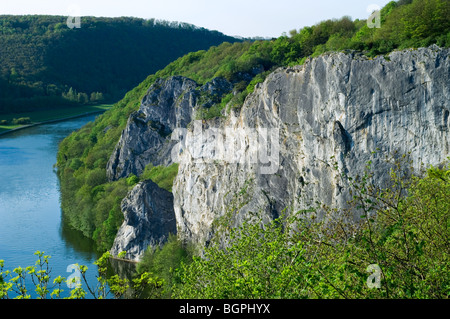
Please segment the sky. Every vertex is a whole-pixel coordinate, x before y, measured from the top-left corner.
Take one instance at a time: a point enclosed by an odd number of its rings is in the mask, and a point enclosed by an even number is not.
[[[30,14],[42,14],[53,15],[76,16],[117,17],[125,16],[149,19],[153,18],[163,20],[185,22],[212,30],[216,30],[231,36],[254,37],[278,37],[291,30],[313,25],[324,20],[349,16],[353,19],[367,19],[370,15],[367,9],[375,6],[382,7],[391,0],[225,0],[120,0],[0,0],[0,15],[5,14],[19,15]]]

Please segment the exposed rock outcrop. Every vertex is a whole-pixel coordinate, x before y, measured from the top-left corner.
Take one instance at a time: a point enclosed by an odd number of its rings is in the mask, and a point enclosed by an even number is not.
[[[131,174],[140,175],[148,164],[168,166],[173,163],[171,153],[177,141],[172,139],[171,135],[175,129],[187,127],[194,117],[197,107],[208,107],[220,100],[221,96],[230,92],[233,87],[229,82],[221,78],[216,78],[200,87],[195,81],[181,76],[175,76],[167,79],[159,79],[151,86],[143,99],[139,110],[130,115],[125,129],[107,165],[107,174],[110,180],[116,180],[127,177]],[[169,233],[176,234],[176,226],[172,193],[165,191],[150,181],[146,181],[137,185],[124,200],[121,208],[126,219],[118,232],[111,253],[116,255],[123,251],[127,252],[126,259],[138,260],[148,246],[158,246],[168,238]]]
[[[431,48],[390,53],[389,59],[379,57],[372,60],[359,55],[336,53],[322,56],[306,62],[303,66],[280,69],[273,73],[246,100],[241,110],[220,121],[211,121],[201,124],[202,130],[192,125],[187,133],[184,151],[179,157],[179,172],[173,188],[175,210],[179,235],[182,239],[202,244],[211,239],[216,222],[234,207],[238,208],[227,222],[238,226],[250,212],[261,213],[264,218],[271,219],[278,216],[285,208],[287,213],[308,207],[309,200],[317,200],[334,207],[345,207],[350,198],[347,185],[330,163],[337,161],[340,171],[352,176],[363,175],[367,161],[373,160],[373,184],[386,188],[390,179],[390,164],[384,160],[386,155],[409,153],[417,169],[420,163],[435,164],[444,162],[450,151],[450,88],[450,72],[449,49]],[[270,138],[266,137],[251,138],[257,129],[278,132],[279,158],[273,154],[264,161],[261,155],[267,152]],[[230,135],[227,131],[235,131],[234,138],[241,132],[246,132],[237,141],[240,146],[233,149],[225,142]],[[217,155],[236,154],[235,158]],[[261,171],[272,164],[267,173]],[[211,132],[218,136],[211,141]],[[224,146],[220,153],[217,145]]]
[[[175,143],[170,137],[175,128],[186,127],[193,119],[198,106],[208,107],[220,100],[221,96],[228,93],[233,89],[231,83],[221,78],[217,78],[201,87],[195,81],[181,76],[175,76],[167,79],[159,79],[151,86],[143,99],[139,110],[131,115],[119,141],[107,165],[107,175],[110,180],[117,180],[131,174],[140,175],[146,166],[151,163],[155,166],[162,165],[167,166],[172,164],[170,153]]]
[[[176,234],[176,222],[175,218],[172,193],[160,188],[150,180],[137,184],[122,202],[121,207],[125,219],[116,236],[111,252],[112,256],[116,256],[123,251],[126,251],[126,259],[139,261],[146,249],[150,246],[156,247],[164,243],[168,238],[170,234]]]

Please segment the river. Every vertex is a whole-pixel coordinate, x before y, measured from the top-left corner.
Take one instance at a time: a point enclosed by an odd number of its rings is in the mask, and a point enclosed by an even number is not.
[[[88,266],[87,277],[90,285],[96,286],[97,267],[92,263],[100,256],[95,252],[94,244],[79,233],[68,228],[62,221],[62,214],[60,204],[60,193],[59,182],[54,167],[59,142],[73,131],[80,128],[85,124],[95,119],[95,115],[65,121],[32,127],[0,136],[0,260],[4,260],[4,269],[12,270],[17,266],[25,267],[34,265],[38,257],[33,254],[39,250],[51,256],[49,262],[51,269],[51,282],[59,275],[67,278],[74,273],[66,271],[69,265],[79,264]],[[31,296],[35,299],[34,287],[28,279],[27,287]],[[65,292],[63,296],[67,296],[70,290],[67,286],[63,285]]]

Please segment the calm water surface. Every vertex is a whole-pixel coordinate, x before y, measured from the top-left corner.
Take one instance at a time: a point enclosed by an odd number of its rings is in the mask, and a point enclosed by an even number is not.
[[[6,269],[11,270],[18,266],[25,267],[34,265],[37,258],[33,253],[38,250],[44,251],[46,255],[50,255],[51,278],[55,278],[59,275],[68,278],[72,273],[66,271],[68,266],[76,263],[88,266],[87,274],[90,282],[96,284],[97,267],[92,263],[100,256],[95,253],[93,243],[82,236],[78,232],[71,230],[61,222],[61,216],[59,182],[53,166],[56,162],[56,156],[59,142],[75,130],[78,129],[88,122],[94,120],[95,115],[66,121],[34,127],[0,136],[0,259],[4,260]],[[63,289],[67,292],[71,289],[64,285]],[[28,290],[34,290],[31,285]]]

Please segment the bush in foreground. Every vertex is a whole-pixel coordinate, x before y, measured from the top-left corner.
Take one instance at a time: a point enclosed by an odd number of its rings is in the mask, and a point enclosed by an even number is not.
[[[192,263],[182,265],[179,271],[181,284],[175,287],[173,294],[174,298],[218,298],[235,299],[246,298],[348,298],[352,299],[379,298],[417,298],[438,299],[450,297],[450,231],[450,170],[431,168],[423,178],[415,177],[408,179],[397,171],[392,171],[392,187],[384,190],[374,189],[368,182],[368,175],[353,184],[354,195],[353,206],[349,213],[359,212],[362,221],[358,224],[349,223],[343,213],[323,206],[299,213],[284,220],[279,219],[267,224],[259,222],[248,222],[238,229],[229,230],[229,243],[224,247],[216,243],[205,249],[203,258],[195,257]],[[320,209],[326,209],[328,222],[314,220],[315,212]]]

